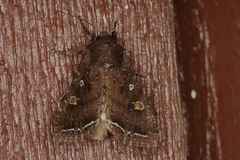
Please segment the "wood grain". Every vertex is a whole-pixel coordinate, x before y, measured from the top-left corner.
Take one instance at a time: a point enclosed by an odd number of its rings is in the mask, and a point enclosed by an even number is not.
[[[181,112],[175,50],[174,49],[175,44],[173,21],[173,10],[171,2],[167,0],[135,1],[114,1],[110,0],[80,1],[63,1],[59,2],[42,0],[24,1],[1,1],[0,21],[1,25],[0,36],[1,40],[0,63],[1,77],[0,82],[0,109],[1,137],[0,156],[4,159],[166,159],[185,159],[185,138],[181,118]],[[120,28],[116,31],[118,40],[131,60],[136,72],[149,77],[139,79],[146,97],[150,104],[155,110],[159,135],[158,149],[134,148],[124,145],[110,136],[102,141],[87,141],[83,143],[71,144],[59,144],[53,140],[53,125],[61,104],[47,105],[46,103],[57,99],[66,91],[70,84],[78,65],[81,60],[81,55],[70,56],[53,54],[47,48],[46,43],[58,50],[67,50],[86,43],[78,19],[56,12],[57,9],[73,15],[79,15],[102,30],[109,30],[113,28],[115,19],[119,25],[135,18],[153,14],[158,14],[150,17],[133,22]],[[86,25],[91,32],[98,33],[93,27]]]

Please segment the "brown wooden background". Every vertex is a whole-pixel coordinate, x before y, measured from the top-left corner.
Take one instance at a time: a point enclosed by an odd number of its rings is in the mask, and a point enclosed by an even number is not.
[[[24,0],[18,1],[7,0],[0,2],[0,69],[1,73],[0,82],[0,125],[0,155],[1,159],[185,159],[185,137],[181,117],[180,99],[177,72],[175,48],[175,40],[173,14],[173,7],[170,1],[166,0],[135,1],[105,0],[79,1],[75,0],[69,1]],[[154,108],[159,132],[158,148],[152,149],[127,147],[110,136],[102,141],[96,141],[88,140],[84,143],[72,144],[57,144],[53,138],[53,127],[54,121],[61,104],[47,105],[46,103],[57,99],[65,92],[70,84],[77,67],[81,59],[81,55],[70,56],[53,54],[46,48],[47,42],[57,50],[67,50],[85,43],[79,21],[75,18],[54,12],[57,9],[73,15],[82,15],[83,18],[96,26],[101,30],[111,30],[116,19],[120,24],[139,17],[154,14],[158,14],[151,17],[134,22],[117,30],[118,42],[126,49],[126,53],[132,61],[133,65],[137,72],[148,77],[140,80],[145,94],[150,104]],[[98,33],[92,27],[87,25],[92,33]]]
[[[183,115],[187,133],[187,151],[189,160],[236,160],[240,159],[240,71],[240,4],[239,0],[186,0],[174,0],[177,50],[179,68],[179,73],[182,99]],[[196,97],[192,96],[195,90]]]

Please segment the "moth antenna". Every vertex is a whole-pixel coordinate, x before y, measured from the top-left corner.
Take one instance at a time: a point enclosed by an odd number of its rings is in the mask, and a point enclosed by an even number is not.
[[[145,16],[134,19],[127,22],[123,24],[122,24],[115,28],[110,32],[108,33],[111,34],[113,32],[117,29],[123,26],[124,25],[131,23],[133,21],[134,21],[145,18],[150,17],[154,15],[155,15],[157,14],[153,14],[151,15]]]
[[[101,31],[95,26],[89,22],[81,18],[80,17],[81,20],[87,23],[92,26],[101,33]],[[61,13],[66,14],[66,15],[74,17],[79,18],[79,16],[74,16],[65,12],[57,10],[55,10]]]
[[[69,91],[68,91],[64,93],[60,98],[56,100],[51,102],[47,102],[47,104],[53,104],[63,99]]]
[[[148,78],[148,76],[146,76],[139,74],[135,72],[136,76],[139,77],[144,78]]]
[[[117,21],[115,21],[113,30],[116,28]],[[116,36],[114,34],[114,32],[112,32],[112,37]],[[109,32],[109,34],[110,34],[110,33]]]

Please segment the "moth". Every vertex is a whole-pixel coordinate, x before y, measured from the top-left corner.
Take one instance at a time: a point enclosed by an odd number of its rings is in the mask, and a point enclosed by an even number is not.
[[[59,116],[57,117],[54,129],[54,137],[59,142],[76,142],[83,141],[87,139],[102,140],[110,133],[116,138],[125,144],[136,147],[157,147],[158,139],[158,132],[155,118],[149,105],[137,80],[137,75],[132,67],[128,58],[124,53],[124,49],[118,44],[114,34],[116,27],[116,21],[112,31],[110,32],[101,31],[99,36],[94,41],[92,35],[85,26],[82,18],[78,16],[85,35],[88,40],[88,45],[79,46],[69,51],[57,51],[48,46],[50,50],[56,53],[60,54],[64,53],[69,54],[83,53],[83,58],[79,66],[76,74],[70,86],[64,95],[58,100],[63,100],[62,108],[59,113]],[[55,103],[55,101],[49,103]]]

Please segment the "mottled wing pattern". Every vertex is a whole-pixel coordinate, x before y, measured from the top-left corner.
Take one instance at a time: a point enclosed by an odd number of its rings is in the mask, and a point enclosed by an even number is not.
[[[73,142],[82,141],[87,138],[91,138],[91,135],[95,133],[97,126],[97,115],[98,117],[97,109],[97,85],[98,81],[96,81],[96,77],[98,77],[98,72],[91,68],[90,61],[90,54],[86,54],[81,63],[80,64],[77,74],[68,90],[63,102],[63,106],[56,121],[55,126],[55,139],[61,142]]]
[[[158,132],[154,116],[149,105],[145,100],[142,90],[137,81],[136,75],[133,69],[128,61],[126,57],[124,57],[122,66],[114,66],[109,69],[107,82],[108,86],[107,99],[108,99],[107,114],[106,126],[111,133],[118,139],[124,143],[131,146],[140,147],[156,147],[158,142]]]

